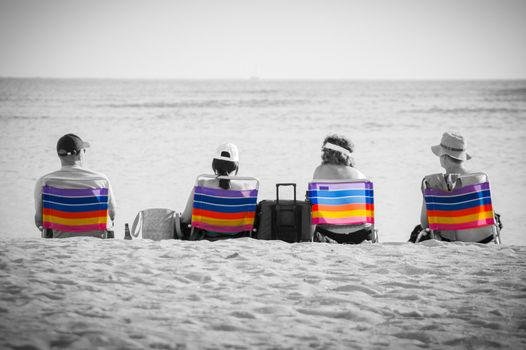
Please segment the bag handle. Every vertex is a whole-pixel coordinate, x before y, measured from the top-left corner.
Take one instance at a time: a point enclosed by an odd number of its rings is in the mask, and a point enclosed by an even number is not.
[[[279,187],[284,186],[291,186],[293,187],[294,195],[294,205],[296,205],[296,183],[277,183],[276,186],[276,205],[280,206],[279,205]]]
[[[139,233],[142,233],[142,225],[143,215],[143,211],[140,211],[135,218],[132,226],[131,235],[136,238],[139,236]],[[140,225],[139,223],[140,221]]]

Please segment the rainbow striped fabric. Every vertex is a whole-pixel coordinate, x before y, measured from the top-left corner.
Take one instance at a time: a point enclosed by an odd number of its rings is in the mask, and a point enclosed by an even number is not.
[[[43,220],[43,227],[45,228],[67,232],[83,232],[95,230],[107,230],[108,205],[108,188],[86,189],[64,189],[47,186],[44,186],[42,194]]]
[[[429,228],[433,230],[458,230],[481,227],[495,224],[489,184],[488,182],[472,185],[468,185],[450,192],[444,191],[437,189],[424,189],[424,195],[427,211]]]
[[[338,225],[361,224],[369,223],[374,225],[374,194],[373,183],[369,181],[363,181],[359,182],[313,182],[309,183],[308,196],[312,206],[312,224],[329,224]]]
[[[258,192],[256,189],[250,190],[229,190],[210,188],[200,186],[196,186],[194,193],[194,202],[192,212],[192,226],[198,228],[213,232],[230,233],[238,233],[252,230],[254,223]]]

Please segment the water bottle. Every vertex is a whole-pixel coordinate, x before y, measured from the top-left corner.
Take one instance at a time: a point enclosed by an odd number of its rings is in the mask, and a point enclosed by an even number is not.
[[[127,240],[131,240],[132,238],[130,233],[129,224],[127,223],[125,223],[125,232],[124,239]]]

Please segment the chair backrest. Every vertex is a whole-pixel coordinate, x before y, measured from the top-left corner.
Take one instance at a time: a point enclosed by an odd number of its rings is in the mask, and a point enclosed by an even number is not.
[[[108,211],[108,188],[67,189],[59,188],[44,185],[42,193],[42,208],[43,227],[49,229],[67,232],[105,231],[107,229]]]
[[[226,233],[238,233],[248,231],[252,231],[254,224],[257,202],[258,188],[243,190],[230,190],[211,188],[201,185],[196,185],[194,189],[194,196],[192,214],[192,226],[206,231]],[[245,179],[258,181],[253,178],[230,177],[230,179]]]
[[[373,182],[366,180],[359,181],[314,181],[309,183],[308,190],[308,196],[312,209],[312,224],[327,224],[338,225],[361,224],[374,224],[374,193]]]
[[[429,229],[434,230],[463,230],[483,227],[495,224],[489,182],[467,185],[448,191],[431,188],[424,188],[423,193],[427,211]]]

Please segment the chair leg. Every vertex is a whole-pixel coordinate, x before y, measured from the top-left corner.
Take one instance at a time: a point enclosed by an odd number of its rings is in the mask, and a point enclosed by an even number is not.
[[[500,236],[500,231],[499,227],[496,227],[496,233],[494,235],[494,240],[495,244],[501,245],[502,244]]]
[[[189,237],[189,240],[196,240],[195,233],[195,229],[192,225]]]

